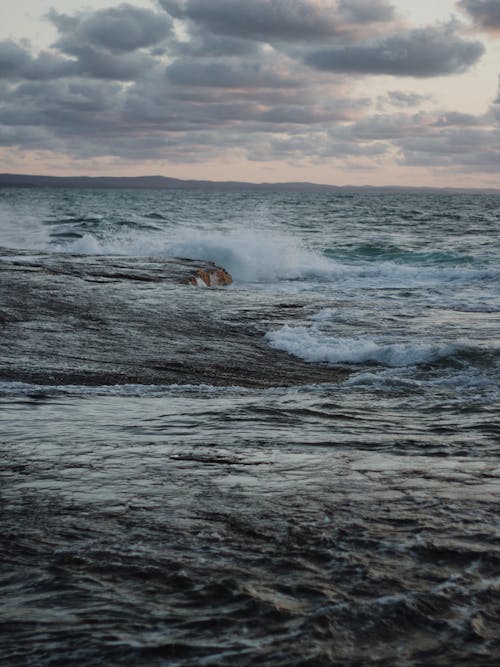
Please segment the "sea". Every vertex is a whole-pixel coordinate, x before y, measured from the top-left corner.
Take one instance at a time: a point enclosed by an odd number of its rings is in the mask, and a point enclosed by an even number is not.
[[[234,331],[256,327],[259,343],[296,361],[332,369],[332,382],[274,385],[272,363],[266,388],[235,379],[229,384],[103,384],[13,381],[0,373],[0,664],[16,666],[227,666],[498,666],[500,662],[500,195],[416,192],[292,192],[167,190],[18,189],[0,189],[0,247],[28,258],[55,255],[132,258],[139,268],[153,258],[178,257],[213,261],[233,275],[233,285],[215,289],[175,284],[177,318],[203,298],[206,319],[231,321]],[[8,348],[6,317],[0,317],[0,347]],[[36,305],[26,316],[27,327],[37,319]],[[30,364],[29,353],[8,363]]]

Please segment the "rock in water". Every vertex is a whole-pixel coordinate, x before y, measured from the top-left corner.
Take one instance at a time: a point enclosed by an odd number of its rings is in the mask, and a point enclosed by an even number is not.
[[[218,287],[232,284],[233,280],[230,274],[224,269],[214,265],[204,269],[202,267],[196,271],[194,275],[187,280],[187,283],[193,285],[207,287]]]

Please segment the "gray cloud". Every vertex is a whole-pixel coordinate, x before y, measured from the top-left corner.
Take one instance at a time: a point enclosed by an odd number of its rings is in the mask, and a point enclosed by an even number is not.
[[[500,165],[499,119],[495,115],[493,107],[488,113],[476,116],[454,112],[436,114],[416,113],[384,114],[367,117],[342,129],[344,141],[351,140],[355,144],[375,145],[380,142],[398,152],[398,163],[405,166],[433,168],[434,167],[446,167],[450,173],[478,171],[491,172]]]
[[[77,59],[73,61],[71,71],[67,74],[78,75],[94,78],[127,81],[132,81],[149,72],[156,64],[155,59],[146,54],[140,52],[126,53],[119,55],[87,46],[75,46],[72,51],[72,55]]]
[[[402,108],[407,107],[415,107],[432,100],[432,95],[425,95],[414,93],[408,93],[403,91],[395,90],[394,91],[390,91],[384,96],[378,98],[379,104],[384,105],[388,104],[389,105]]]
[[[389,22],[395,18],[395,11],[393,6],[385,0],[340,0],[338,4],[340,13],[344,17],[349,21],[362,24],[366,23]]]
[[[407,34],[390,37],[374,45],[361,45],[324,48],[313,51],[305,56],[305,62],[313,68],[333,72],[420,77],[431,77],[464,72],[481,58],[485,50],[481,42],[464,40],[454,33],[452,27],[445,28],[428,28],[413,30]]]
[[[86,77],[128,81],[134,80],[156,65],[156,61],[145,53],[126,53],[118,55],[110,52],[96,49],[91,46],[74,46],[70,57],[54,51],[43,51],[34,58],[28,50],[12,42],[0,42],[0,79],[17,80],[53,80],[59,78],[81,76]]]
[[[496,31],[500,31],[500,4],[499,0],[461,0],[456,4],[467,13],[474,21],[477,25],[486,30]]]
[[[48,51],[42,51],[36,58],[32,58],[21,71],[22,78],[39,81],[44,80],[51,80],[72,75],[78,73],[78,69],[74,60],[63,57],[60,54]]]
[[[441,113],[435,123],[435,127],[470,127],[485,125],[485,117],[453,111],[448,111],[450,112]]]
[[[27,48],[10,41],[0,42],[0,79],[15,80],[47,80],[71,75],[77,72],[74,66],[75,62],[54,52],[42,51],[35,59]]]
[[[119,103],[122,90],[121,85],[94,81],[66,81],[60,80],[51,82],[29,82],[11,88],[3,98],[3,103],[0,109],[0,122],[7,125],[27,125],[43,127],[57,132],[72,129],[77,133],[82,132],[84,128],[98,126],[97,120],[105,122],[105,118],[109,118],[109,112],[114,113]]]
[[[349,14],[349,20],[358,15],[372,3],[380,10],[371,13],[377,14],[379,21],[383,13],[387,14],[387,6],[384,0],[377,0],[373,3],[357,0],[355,9],[350,13],[343,7],[344,15],[333,5],[329,8],[319,6],[311,0],[235,0],[158,0],[164,9],[176,18],[188,19],[216,34],[235,36],[241,38],[262,41],[287,40],[298,40],[327,37],[344,33],[348,29],[345,13]]]
[[[242,62],[216,61],[205,63],[189,60],[183,60],[175,62],[167,67],[166,74],[170,81],[177,84],[191,86],[206,86],[222,88],[266,88],[299,86],[301,82],[286,72],[281,72],[271,65],[264,62]]]
[[[125,4],[116,7],[94,12],[83,12],[71,17],[51,9],[48,15],[49,19],[58,30],[59,36],[54,46],[58,51],[66,56],[66,61],[61,64],[61,71],[54,70],[54,76],[82,76],[94,78],[127,81],[135,80],[156,66],[156,59],[143,51],[144,47],[152,47],[158,44],[169,35],[172,25],[171,19],[163,13],[159,13]],[[43,63],[38,63],[39,76],[43,77]]]
[[[453,129],[426,137],[413,136],[400,141],[401,157],[401,164],[409,166],[439,166],[446,167],[454,171],[465,171],[481,169],[481,171],[497,173],[500,166],[500,146],[494,140],[494,133],[487,129]]]
[[[31,62],[32,58],[28,51],[12,41],[9,40],[0,42],[0,78],[15,78],[22,70],[25,66]]]
[[[420,135],[429,133],[429,122],[425,114],[421,113],[414,114],[406,113],[397,113],[393,114],[377,114],[373,116],[367,116],[352,125],[349,129],[349,134],[351,138],[363,141],[377,140],[390,141],[398,140],[407,136]]]
[[[188,40],[184,41],[170,41],[168,53],[176,57],[212,57],[235,56],[244,57],[259,55],[262,51],[262,45],[257,42],[234,37],[214,34],[207,31],[191,23],[189,27]]]
[[[71,54],[85,45],[120,53],[133,51],[142,48],[156,45],[168,35],[172,27],[172,22],[167,15],[140,8],[127,4],[120,5],[91,13],[87,12],[73,17],[62,14],[53,9],[48,13],[48,18],[57,28],[61,35],[60,39],[57,44],[60,49]]]

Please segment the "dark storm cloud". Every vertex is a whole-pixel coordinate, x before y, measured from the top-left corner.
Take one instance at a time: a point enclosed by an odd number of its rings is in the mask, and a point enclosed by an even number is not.
[[[373,45],[357,45],[318,49],[306,55],[305,62],[311,67],[326,71],[348,73],[420,77],[430,77],[460,73],[465,71],[480,59],[485,50],[483,45],[476,41],[466,41],[454,33],[452,28],[425,28],[411,31],[407,34],[390,37]]]
[[[457,4],[462,9],[472,18],[477,25],[486,30],[496,31],[500,31],[500,0],[460,0]]]
[[[261,41],[305,39],[332,36],[343,30],[342,22],[334,7],[328,9],[320,6],[309,0],[213,0],[158,0],[169,14],[177,18],[187,19],[217,34]]]
[[[58,45],[61,50],[71,54],[85,45],[91,45],[95,47],[120,53],[133,51],[142,48],[156,45],[168,35],[172,27],[172,22],[166,14],[162,14],[127,4],[122,4],[116,7],[109,8],[91,13],[82,13],[74,17],[61,14],[54,9],[49,12],[48,17],[57,28],[61,35]]]

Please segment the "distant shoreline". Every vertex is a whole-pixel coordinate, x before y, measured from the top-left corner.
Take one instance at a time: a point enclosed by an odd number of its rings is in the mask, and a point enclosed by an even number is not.
[[[30,175],[3,173],[0,177],[0,188],[57,188],[80,189],[149,189],[180,190],[237,191],[339,193],[404,193],[483,194],[500,195],[500,188],[454,188],[395,186],[341,186],[303,182],[256,183],[240,181],[186,180],[160,176],[119,177],[57,176]]]

